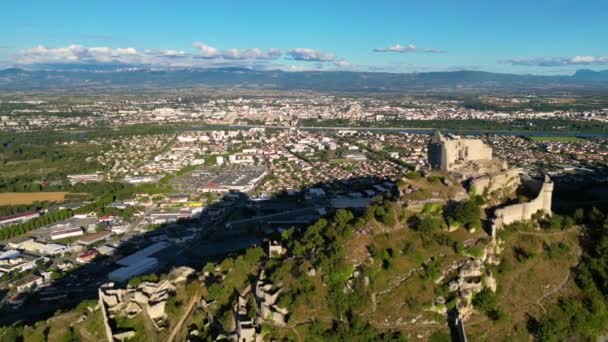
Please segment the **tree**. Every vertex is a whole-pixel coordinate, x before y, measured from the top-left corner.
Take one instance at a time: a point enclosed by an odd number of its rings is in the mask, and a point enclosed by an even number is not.
[[[585,214],[584,209],[580,208],[579,208],[575,210],[574,215],[574,220],[577,224],[581,224],[584,222],[585,218]]]
[[[431,217],[424,217],[420,222],[417,227],[417,229],[420,233],[424,235],[428,235],[433,233],[441,228],[441,223],[440,225],[439,219]]]
[[[435,331],[430,337],[429,341],[432,342],[448,342],[452,341],[452,340],[449,334],[445,332],[441,331]]]
[[[575,219],[574,219],[570,216],[566,216],[564,219],[562,226],[563,229],[567,229],[570,228],[576,224]]]
[[[395,225],[396,223],[396,211],[393,205],[388,204],[387,208],[385,210],[385,214],[382,218],[382,221],[384,225],[391,227]]]
[[[481,210],[478,204],[472,200],[468,200],[470,201],[461,202],[457,204],[453,211],[447,218],[450,219],[461,224],[467,228],[481,228]]]
[[[587,214],[587,218],[588,222],[592,224],[597,225],[601,224],[604,220],[605,218],[605,214],[595,207],[593,207]]]
[[[556,214],[553,214],[550,219],[549,221],[549,225],[550,229],[556,229],[554,230],[561,229],[562,229],[563,225],[564,218],[560,215]]]
[[[244,260],[247,264],[252,265],[257,265],[263,257],[264,256],[264,252],[262,248],[256,247],[254,248],[248,248],[245,253],[244,258]]]
[[[344,209],[341,209],[336,212],[335,218],[337,222],[339,227],[343,227],[351,221],[354,217],[353,213],[348,210]]]
[[[494,292],[486,288],[474,296],[472,302],[475,307],[487,313],[494,309],[496,306],[496,296]]]

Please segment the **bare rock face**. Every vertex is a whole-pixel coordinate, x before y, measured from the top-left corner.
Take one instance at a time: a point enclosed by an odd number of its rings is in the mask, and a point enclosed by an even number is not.
[[[264,274],[262,273],[255,285],[254,293],[256,298],[256,302],[259,303],[259,307],[260,317],[262,321],[270,322],[275,325],[280,326],[285,326],[289,312],[286,308],[279,307],[276,303],[283,289],[280,285],[273,284],[266,279]]]
[[[166,318],[165,307],[166,302],[162,301],[152,305],[148,305],[146,311],[148,315],[153,321],[157,321],[162,320]]]
[[[135,288],[121,289],[115,289],[113,283],[104,285],[99,288],[99,294],[100,302],[110,314],[110,318],[122,315],[127,315],[127,317],[132,317],[145,311],[155,326],[160,332],[166,325],[167,316],[165,310],[166,303],[169,297],[175,293],[176,289],[175,284],[168,280],[163,280],[157,283],[151,282],[144,282],[140,284]]]
[[[486,277],[484,281],[485,281],[485,287],[489,289],[493,292],[496,292],[497,286],[497,282],[493,275],[490,272]]]

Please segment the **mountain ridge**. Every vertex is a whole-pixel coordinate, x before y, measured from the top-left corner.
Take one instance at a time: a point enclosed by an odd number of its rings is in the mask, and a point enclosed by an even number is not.
[[[596,71],[581,69],[571,76],[565,75],[547,76],[543,75],[498,73],[470,70],[405,73],[343,71],[303,71],[291,72],[279,70],[260,70],[230,67],[211,69],[169,69],[131,68],[125,67],[121,69],[109,69],[87,70],[82,69],[64,70],[30,70],[19,68],[11,68],[0,70],[0,89],[7,90],[90,88],[109,87],[158,88],[207,86],[212,87],[239,87],[294,90],[301,89],[324,91],[376,91],[380,92],[426,90],[469,89],[506,90],[557,89],[608,89],[608,71]]]

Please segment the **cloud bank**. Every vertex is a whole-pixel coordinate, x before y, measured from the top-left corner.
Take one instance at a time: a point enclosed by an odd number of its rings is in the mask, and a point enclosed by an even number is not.
[[[309,48],[297,48],[293,49],[287,50],[287,54],[291,59],[299,61],[324,62],[330,62],[336,60],[336,56],[331,53],[324,52]]]
[[[501,64],[507,64],[515,66],[525,66],[548,67],[568,66],[575,65],[603,65],[608,64],[608,56],[574,56],[572,57],[553,57],[545,58],[547,57],[535,58],[515,58],[497,61]]]
[[[20,52],[18,62],[25,64],[56,63],[85,63],[89,62],[110,63],[121,62],[119,63],[135,62],[140,56],[136,49],[130,47],[126,48],[92,47],[87,47],[80,45],[72,45],[65,47],[55,48],[51,48],[41,45],[31,48]]]
[[[420,49],[413,44],[409,44],[405,45],[396,44],[385,48],[376,48],[372,50],[373,52],[386,53],[420,53],[418,52],[427,53],[444,53],[445,51],[439,49],[429,48],[424,49]]]
[[[139,67],[177,68],[184,67],[209,68],[233,66],[260,69],[275,69],[292,70],[294,66],[286,66],[288,62],[308,64],[305,69],[324,69],[331,68],[343,70],[355,67],[351,63],[342,58],[337,58],[334,54],[309,48],[295,48],[284,51],[273,48],[268,49],[252,48],[239,49],[233,48],[222,50],[201,42],[194,42],[190,51],[174,49],[148,49],[141,51],[133,47],[119,48],[114,48],[106,46],[90,47],[75,44],[64,47],[51,47],[40,45],[16,52],[14,58],[18,66],[47,66],[51,65],[73,67],[84,65]]]
[[[194,42],[192,46],[200,52],[194,56],[197,58],[208,59],[214,59],[221,58],[231,60],[244,60],[248,59],[261,60],[272,60],[280,58],[282,55],[282,51],[278,49],[273,49],[263,50],[258,48],[242,49],[238,49],[234,48],[221,51],[215,48],[200,42]]]

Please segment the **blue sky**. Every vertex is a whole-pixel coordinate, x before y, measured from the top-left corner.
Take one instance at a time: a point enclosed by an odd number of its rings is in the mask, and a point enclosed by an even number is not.
[[[22,1],[3,0],[0,12],[0,66],[38,67],[42,65],[109,64],[148,65],[154,67],[210,67],[232,65],[259,68],[342,70],[361,70],[402,72],[470,69],[503,72],[549,74],[568,74],[579,68],[608,69],[608,1],[515,0],[505,1],[404,1],[264,1],[260,0],[238,1],[59,1]]]

